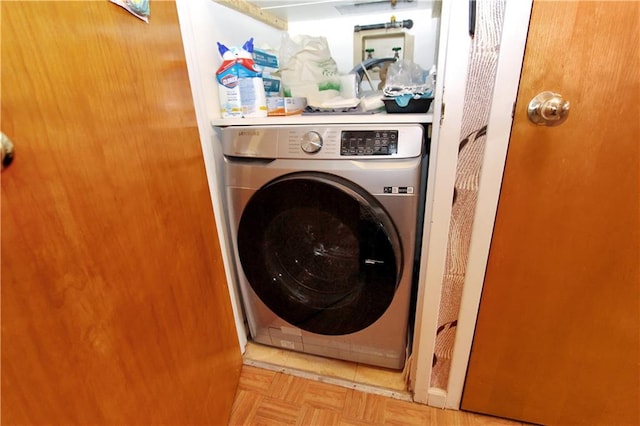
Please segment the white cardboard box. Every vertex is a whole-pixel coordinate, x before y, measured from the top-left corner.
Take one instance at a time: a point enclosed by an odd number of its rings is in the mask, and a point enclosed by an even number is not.
[[[298,97],[267,97],[267,112],[268,116],[286,116],[300,114],[303,112],[307,104],[306,98]]]

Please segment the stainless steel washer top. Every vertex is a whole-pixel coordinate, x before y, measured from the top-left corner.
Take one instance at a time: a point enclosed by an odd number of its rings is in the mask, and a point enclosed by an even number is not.
[[[260,343],[321,355],[393,368],[402,368],[406,358],[415,245],[423,183],[421,179],[424,164],[422,125],[354,125],[231,127],[221,129],[224,154],[229,226],[233,240],[238,282],[252,339]]]

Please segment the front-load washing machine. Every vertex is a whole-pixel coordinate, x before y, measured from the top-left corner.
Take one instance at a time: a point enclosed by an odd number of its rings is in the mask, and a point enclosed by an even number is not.
[[[406,360],[417,232],[422,226],[418,223],[426,160],[423,126],[415,124],[354,125],[231,126],[220,129],[223,146],[228,217],[235,255],[238,284],[251,337],[256,342],[297,351],[396,369],[402,369]]]

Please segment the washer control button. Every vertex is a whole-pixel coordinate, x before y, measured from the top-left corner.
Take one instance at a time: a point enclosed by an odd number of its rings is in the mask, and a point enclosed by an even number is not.
[[[303,151],[310,154],[316,153],[320,151],[323,145],[323,141],[321,135],[315,131],[311,131],[304,134],[301,140],[300,146]]]

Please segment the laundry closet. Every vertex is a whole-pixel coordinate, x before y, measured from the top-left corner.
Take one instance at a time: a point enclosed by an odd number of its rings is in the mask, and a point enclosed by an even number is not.
[[[175,2],[152,2],[149,25],[109,2],[3,2],[3,134],[9,136],[18,155],[2,175],[3,236],[2,335],[2,395],[3,421],[15,424],[40,423],[216,423],[229,414],[243,361],[440,407],[477,411],[539,423],[559,423],[559,418],[612,421],[614,413],[637,425],[637,298],[633,203],[628,194],[637,174],[637,127],[616,124],[633,122],[638,110],[629,87],[638,81],[627,71],[639,68],[633,44],[638,5],[611,7],[589,2],[535,2],[530,21],[531,1],[444,2],[433,18],[437,83],[430,111],[414,114],[338,114],[228,119],[221,116],[214,78],[221,59],[215,44],[242,45],[249,38],[276,47],[283,34],[274,11],[268,19],[255,9],[240,12],[211,0],[179,0]],[[302,284],[310,271],[319,278],[347,272],[321,295],[342,315],[299,315],[297,306],[283,310],[252,284],[266,270],[273,283],[292,284],[277,274],[281,266]],[[560,79],[573,115],[560,127],[533,127],[528,102],[539,90],[553,88]],[[341,72],[385,47],[341,48],[356,41],[353,28],[394,22],[388,12],[369,21],[366,13],[344,25],[350,35],[330,43],[336,57],[358,56],[340,62]],[[342,19],[327,19],[314,9],[311,22],[287,14],[287,32],[296,25],[309,34],[316,23],[332,36]],[[594,125],[587,97],[615,93],[621,101]],[[394,357],[395,349],[379,344],[403,333],[398,324],[412,328],[409,357]],[[376,298],[349,283],[355,276],[354,253],[363,253],[363,277],[377,284]],[[415,298],[388,296],[389,282],[414,275]],[[377,377],[359,375],[364,370],[399,377],[400,391]],[[595,91],[588,75],[601,75],[605,63],[611,77]],[[413,241],[422,251],[410,264],[411,228],[425,232]],[[419,55],[416,36],[394,53]],[[365,302],[362,321],[334,321],[360,312],[350,302]],[[301,302],[319,288],[309,286],[289,295]],[[369,367],[380,354],[397,364],[391,367]],[[375,239],[356,244],[359,226]],[[395,13],[396,23],[411,19],[417,31],[418,18]],[[315,269],[296,267],[311,256]],[[474,329],[481,292],[483,299],[475,338]],[[245,1],[228,1],[235,8],[249,7]],[[263,267],[257,267],[251,253],[259,253]],[[597,52],[608,61],[587,61]],[[491,244],[494,220],[499,241]],[[474,29],[470,5],[478,11]],[[615,399],[601,391],[616,388]],[[572,22],[558,32],[557,22]],[[511,145],[503,181],[507,145]],[[537,418],[545,410],[552,420]],[[587,32],[595,42],[583,43]]]
[[[433,206],[450,204],[450,197],[435,198],[434,179],[445,154],[438,148],[443,127],[432,125],[442,120],[445,53],[469,33],[469,18],[460,13],[456,26],[464,37],[448,37],[452,6],[444,2],[420,1],[375,2],[359,1],[256,2],[193,0],[177,2],[199,129],[241,348],[247,363],[359,387],[405,399],[426,400],[433,353],[428,343],[437,332],[433,315],[438,309],[440,282],[426,290],[427,271],[425,258],[430,244],[446,247],[446,237],[432,243]],[[221,112],[216,71],[223,62],[216,43],[239,47],[252,38],[254,48],[277,53],[284,38],[297,35],[324,36],[343,81],[354,81],[348,77],[351,70],[378,55],[409,60],[435,77],[429,108],[418,112],[310,113],[282,116],[224,118]],[[373,217],[372,233],[382,230],[381,240],[367,243],[358,240],[354,229],[368,225],[338,218],[352,203],[360,206],[360,216]],[[352,196],[334,211],[312,213],[296,226],[283,219],[293,210],[310,211],[340,201],[332,195],[334,189]],[[355,92],[375,91],[382,77],[378,66],[356,81]],[[315,236],[324,220],[326,234],[317,241],[302,242],[295,248],[285,234],[305,229]],[[275,213],[281,203],[298,202],[306,191],[313,191],[328,192],[326,200],[316,200]],[[258,289],[251,280],[265,282],[280,280],[284,269],[294,284],[282,284],[283,294],[272,295],[272,288]],[[297,187],[301,194],[253,204],[265,187],[273,194],[287,194]],[[296,299],[306,305],[314,305],[313,298],[322,298],[331,311],[315,305],[299,313],[289,300]],[[294,271],[304,251],[314,254],[320,263]],[[348,278],[338,282],[330,277],[343,270],[357,282],[367,276],[354,292]],[[259,167],[272,162],[263,179],[241,180]],[[412,177],[400,177],[394,172],[412,160]],[[366,139],[382,144],[383,156],[368,151]],[[328,273],[322,285],[304,285],[307,278]],[[353,327],[349,315],[367,317],[367,308],[376,312]],[[453,97],[465,85],[452,82],[449,92]],[[352,259],[357,257],[372,270],[365,272]],[[332,226],[352,229],[331,236]],[[262,243],[264,253],[256,260],[252,254]],[[250,231],[242,231],[242,221],[251,224]],[[262,265],[274,265],[272,271],[261,271]],[[326,248],[328,240],[335,240],[335,249]],[[356,170],[340,170],[348,162]],[[360,174],[366,167],[373,167],[369,175]],[[365,295],[367,287],[381,293]],[[267,154],[261,155],[259,146],[266,146]],[[287,166],[274,166],[279,161],[288,161]],[[412,157],[395,164],[392,159]],[[243,246],[250,246],[248,254],[242,254]],[[346,143],[355,144],[349,154]],[[324,163],[305,163],[310,158]],[[399,339],[401,343],[380,343]],[[262,221],[265,212],[272,216]]]

